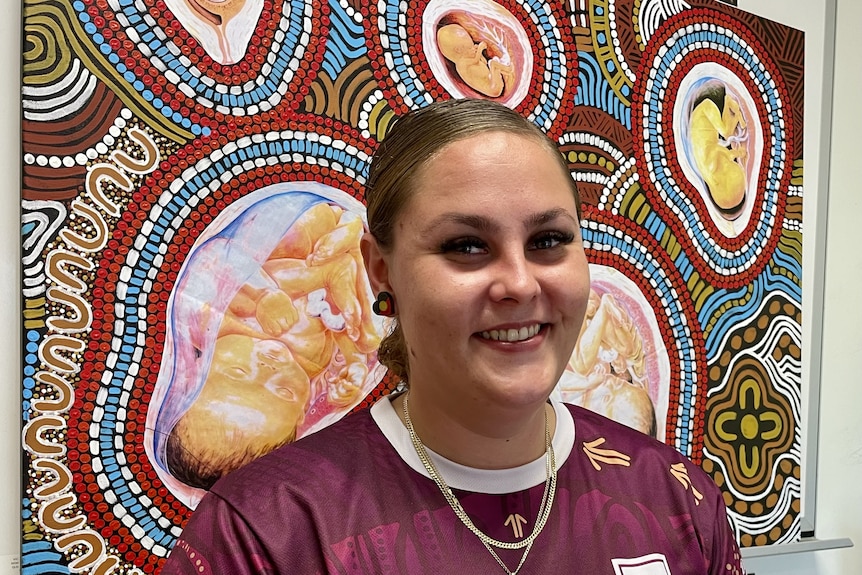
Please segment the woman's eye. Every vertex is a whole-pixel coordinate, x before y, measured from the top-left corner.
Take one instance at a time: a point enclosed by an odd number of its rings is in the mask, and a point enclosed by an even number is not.
[[[563,245],[568,245],[574,241],[574,234],[569,232],[555,232],[547,232],[540,234],[533,239],[531,249],[541,250],[550,249]]]
[[[482,241],[475,238],[461,238],[450,240],[443,243],[440,250],[445,253],[460,255],[473,255],[486,253],[487,247]]]

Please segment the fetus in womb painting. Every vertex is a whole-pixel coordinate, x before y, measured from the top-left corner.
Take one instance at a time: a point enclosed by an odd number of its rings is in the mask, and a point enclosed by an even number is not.
[[[694,66],[681,84],[674,107],[674,126],[677,155],[684,174],[703,199],[709,214],[719,229],[728,237],[737,237],[747,225],[755,199],[758,173],[763,149],[761,126],[752,97],[738,77],[718,63],[708,62]]]
[[[591,286],[589,303],[580,336],[567,367],[557,385],[562,400],[585,407],[663,441],[669,388],[669,361],[653,310],[635,284],[618,270],[600,265],[590,264]]]
[[[455,97],[477,97],[495,100],[514,108],[527,94],[533,70],[533,56],[527,36],[520,22],[505,8],[489,0],[468,0],[456,2],[449,0],[431,0],[423,13],[422,36],[425,55],[437,81]]]
[[[376,350],[383,332],[380,319],[372,315],[370,290],[359,251],[359,240],[365,229],[363,205],[342,192],[314,182],[300,182],[261,189],[228,206],[200,237],[184,263],[170,298],[165,345],[159,376],[148,411],[146,448],[163,482],[182,500],[191,506],[220,477],[255,458],[337,420],[358,403],[380,381],[385,370],[377,362]]]

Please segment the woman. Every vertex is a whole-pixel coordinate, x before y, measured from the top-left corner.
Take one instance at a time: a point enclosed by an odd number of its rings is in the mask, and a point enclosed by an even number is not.
[[[310,437],[265,456],[217,483],[198,507],[162,573],[348,573],[352,574],[511,573],[740,573],[742,568],[719,490],[705,474],[671,448],[581,408],[547,401],[573,351],[589,299],[589,272],[580,234],[578,193],[557,148],[534,125],[503,106],[475,99],[435,103],[398,121],[374,156],[367,185],[369,233],[362,238],[362,251],[372,288],[379,295],[374,309],[397,318],[395,330],[381,343],[380,359],[406,382],[407,392],[380,400],[370,410],[354,414]]]

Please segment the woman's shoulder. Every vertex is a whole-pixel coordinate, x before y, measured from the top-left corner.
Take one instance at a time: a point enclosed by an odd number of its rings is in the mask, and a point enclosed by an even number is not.
[[[679,487],[690,496],[694,496],[695,502],[699,505],[704,497],[713,499],[719,496],[719,491],[712,478],[688,457],[671,446],[641,432],[576,405],[566,404],[575,422],[575,443],[574,450],[586,468],[592,468],[603,481],[609,481],[611,473],[629,476],[629,485],[634,488],[641,484],[645,490],[655,489],[661,483]],[[637,481],[630,481],[633,477],[641,478]]]
[[[647,450],[654,451],[662,458],[677,461],[685,459],[676,449],[646,434],[580,406],[566,403],[566,406],[571,413],[575,423],[577,440],[586,441],[594,441],[603,438],[605,442],[612,442],[620,448],[635,451]]]

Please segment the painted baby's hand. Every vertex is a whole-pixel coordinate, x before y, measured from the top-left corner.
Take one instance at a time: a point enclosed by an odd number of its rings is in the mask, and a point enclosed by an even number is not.
[[[258,303],[256,311],[256,318],[263,331],[272,337],[276,337],[288,331],[299,320],[299,313],[288,295],[284,292],[279,290],[270,292],[262,296]]]

